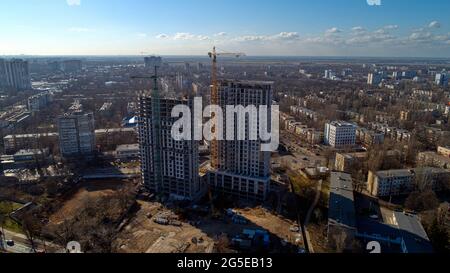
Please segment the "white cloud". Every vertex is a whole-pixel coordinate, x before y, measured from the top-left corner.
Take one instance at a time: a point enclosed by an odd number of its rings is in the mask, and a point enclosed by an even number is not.
[[[146,38],[147,36],[147,34],[145,33],[138,33],[137,36],[141,38]]]
[[[366,30],[364,27],[360,26],[356,26],[351,29],[353,32],[365,32]]]
[[[189,40],[194,39],[195,35],[194,35],[190,33],[176,33],[173,38],[175,40]]]
[[[272,38],[274,39],[289,40],[294,40],[300,38],[299,34],[296,32],[282,32],[278,34],[273,36]]]
[[[440,22],[436,21],[432,21],[428,26],[430,28],[440,28],[441,26]]]
[[[394,30],[399,28],[399,26],[397,25],[388,25],[384,27],[384,29],[389,30]]]
[[[334,28],[329,28],[331,29],[326,30],[326,34],[330,34],[329,35],[333,34],[337,34],[342,32],[341,30],[336,27],[332,27]]]
[[[179,32],[181,33],[177,33],[171,38],[174,40],[185,40],[202,41],[209,40],[210,38],[209,36],[203,35],[196,35],[191,33],[183,32]],[[169,35],[168,37],[170,37]]]
[[[247,35],[245,36],[241,36],[234,39],[236,41],[244,42],[247,41],[263,41],[268,39],[268,36],[256,35]]]
[[[220,32],[213,35],[216,37],[222,37],[227,36],[227,33],[225,32]]]
[[[165,39],[169,37],[167,34],[160,34],[155,37],[158,39]]]
[[[81,4],[81,0],[66,0],[67,4],[70,6],[80,6]]]
[[[369,6],[381,6],[382,4],[381,0],[368,0],[366,1]]]

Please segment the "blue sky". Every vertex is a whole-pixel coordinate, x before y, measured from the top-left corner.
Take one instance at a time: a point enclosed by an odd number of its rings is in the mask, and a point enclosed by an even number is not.
[[[242,51],[250,55],[350,56],[401,56],[424,57],[450,57],[450,1],[445,0],[259,0],[49,0],[0,0],[0,55],[30,54],[47,55],[137,55],[141,53],[171,55],[203,55],[214,45],[229,51]],[[380,1],[382,5],[369,5],[367,1]]]

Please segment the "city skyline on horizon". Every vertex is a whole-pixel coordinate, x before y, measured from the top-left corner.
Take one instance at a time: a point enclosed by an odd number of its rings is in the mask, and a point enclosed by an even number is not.
[[[0,39],[0,56],[133,56],[146,55],[183,56],[203,56],[215,45],[226,51],[244,52],[249,56],[312,57],[417,57],[450,58],[450,20],[441,10],[450,9],[450,2],[441,0],[425,1],[383,0],[380,5],[369,5],[367,0],[350,0],[343,4],[332,0],[309,1],[285,1],[281,4],[266,0],[262,1],[249,0],[242,3],[236,0],[226,1],[218,0],[206,6],[206,1],[155,0],[150,2],[137,0],[127,1],[48,0],[44,2],[36,0],[18,1],[5,0],[0,3],[0,24],[3,35]],[[249,14],[254,14],[253,18],[249,18]]]

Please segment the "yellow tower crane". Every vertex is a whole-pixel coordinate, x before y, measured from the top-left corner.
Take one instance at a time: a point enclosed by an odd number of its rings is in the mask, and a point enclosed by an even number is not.
[[[218,53],[215,46],[211,52],[207,53],[212,60],[212,76],[211,99],[211,105],[218,105],[219,103],[218,85],[217,72],[217,57],[221,56],[222,57],[232,57],[239,58],[247,55],[244,53]],[[218,145],[217,141],[218,137],[214,135],[211,142],[211,166],[215,169],[217,169],[219,165],[219,158]],[[211,133],[216,133],[214,126]]]

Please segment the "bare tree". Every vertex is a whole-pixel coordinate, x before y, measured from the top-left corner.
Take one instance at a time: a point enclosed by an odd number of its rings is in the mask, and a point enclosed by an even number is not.
[[[33,215],[32,213],[28,212],[29,213],[25,213],[22,217],[22,228],[30,244],[33,251],[37,250],[36,249],[36,241],[37,237],[41,234],[42,228],[42,226],[38,218]]]
[[[432,179],[430,170],[426,168],[417,168],[415,171],[415,183],[418,191],[420,192],[424,192],[428,190],[432,190],[433,184],[433,179]]]
[[[228,251],[229,245],[230,243],[228,238],[226,234],[221,234],[218,238],[215,243],[216,252],[219,253],[225,253]]]

